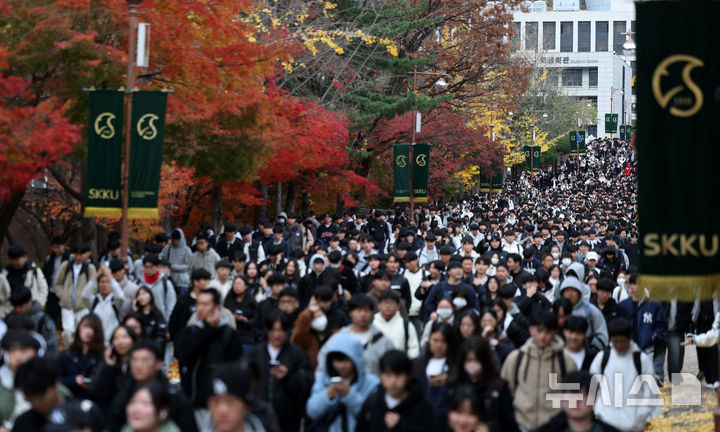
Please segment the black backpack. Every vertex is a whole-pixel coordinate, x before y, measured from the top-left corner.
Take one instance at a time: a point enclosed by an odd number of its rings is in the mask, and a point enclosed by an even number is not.
[[[637,351],[633,353],[633,361],[637,375],[639,375],[642,373],[641,364],[641,351]],[[610,353],[610,349],[609,347],[603,350],[603,356],[601,362],[601,366],[600,370],[603,375],[605,373],[605,369],[609,360]]]
[[[518,350],[518,354],[515,367],[515,375],[514,373],[515,386],[516,392],[518,387],[519,381],[519,372],[520,366],[524,356],[524,352],[522,350]],[[561,350],[556,354],[560,368],[561,378],[566,374],[566,366],[564,356],[564,351]]]

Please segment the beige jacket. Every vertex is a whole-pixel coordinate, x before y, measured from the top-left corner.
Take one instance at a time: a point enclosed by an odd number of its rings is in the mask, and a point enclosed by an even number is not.
[[[31,292],[33,301],[37,301],[41,307],[45,306],[48,294],[48,285],[43,273],[35,264],[30,264],[30,269],[26,272],[24,286],[28,288]],[[6,277],[7,273],[6,268],[0,271],[0,319],[3,319],[13,309],[10,303],[11,289]]]
[[[560,412],[560,408],[552,408],[552,400],[547,400],[546,395],[552,392],[550,385],[551,380],[550,373],[557,373],[555,382],[561,382],[562,378],[559,355],[563,355],[565,366],[565,373],[577,371],[577,367],[573,359],[563,352],[564,342],[557,335],[548,347],[541,350],[533,342],[532,338],[528,339],[523,346],[509,354],[502,368],[501,377],[507,381],[513,394],[513,405],[517,422],[524,428],[528,430],[534,430],[546,423],[554,416]],[[517,383],[515,378],[518,357],[520,350],[524,353],[517,373]]]
[[[60,266],[54,285],[59,301],[60,307],[66,309],[72,309],[72,295],[74,282],[73,263],[72,261],[66,261]],[[95,278],[96,272],[95,266],[91,263],[82,264],[87,267],[87,271],[81,270],[78,278],[75,301],[74,311],[79,311],[87,308],[82,298],[82,294],[84,289],[89,282]]]

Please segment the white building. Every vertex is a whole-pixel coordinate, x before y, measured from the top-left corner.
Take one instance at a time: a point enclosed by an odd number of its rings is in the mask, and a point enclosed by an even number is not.
[[[591,100],[598,110],[597,126],[589,128],[588,135],[605,136],[604,114],[612,112],[618,114],[619,125],[631,122],[634,97],[633,81],[635,66],[635,53],[624,53],[622,46],[626,39],[626,31],[635,31],[635,15],[634,2],[627,0],[585,0],[586,9],[580,10],[580,0],[554,0],[553,10],[543,9],[544,2],[526,2],[527,13],[517,10],[514,14],[514,26],[516,34],[512,41],[515,48],[535,61],[537,66],[547,68],[550,72],[548,79],[555,80],[567,95],[584,100]]]

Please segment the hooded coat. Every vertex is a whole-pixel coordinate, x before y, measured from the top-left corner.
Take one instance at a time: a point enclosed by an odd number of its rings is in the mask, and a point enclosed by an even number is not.
[[[328,341],[320,377],[315,382],[312,388],[312,393],[307,403],[306,409],[308,417],[314,421],[327,421],[329,432],[343,432],[343,421],[346,421],[346,430],[355,432],[357,419],[367,397],[378,387],[380,380],[374,375],[365,373],[363,347],[361,343],[356,337],[346,334],[337,334]],[[327,356],[335,352],[339,352],[351,359],[354,365],[355,373],[355,378],[350,386],[349,392],[344,396],[338,394],[333,399],[329,399],[327,395],[330,384],[330,376],[327,365]]]
[[[186,238],[182,229],[176,228],[174,231],[180,232],[180,240],[177,247],[173,246],[172,240],[160,253],[160,258],[168,261],[171,265],[171,270],[170,279],[176,287],[190,287],[189,266],[192,255],[192,251],[187,245]]]
[[[567,289],[575,289],[581,293],[581,298],[575,305],[571,315],[583,317],[587,319],[589,324],[587,334],[588,342],[597,349],[599,350],[608,344],[609,339],[606,321],[602,311],[585,298],[589,298],[589,287],[574,277],[568,277],[562,283],[560,287],[560,293]],[[593,338],[603,343],[603,347],[595,345],[599,342],[594,342]]]

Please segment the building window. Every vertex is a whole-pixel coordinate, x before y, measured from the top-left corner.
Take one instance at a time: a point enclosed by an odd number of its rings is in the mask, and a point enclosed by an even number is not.
[[[525,37],[525,49],[528,51],[537,51],[538,47],[538,22],[527,22],[525,30],[526,30]]]
[[[514,22],[513,25],[513,34],[511,42],[511,46],[512,50],[516,51],[520,49],[520,41],[521,23],[519,22]]]
[[[554,50],[556,46],[555,38],[556,34],[556,22],[543,22],[543,49],[548,50]]]
[[[598,68],[589,68],[589,87],[594,88],[592,87],[596,88],[598,85]]]
[[[582,87],[582,69],[564,69],[562,72],[562,87]]]
[[[595,51],[608,51],[608,36],[609,26],[608,22],[604,22],[598,21],[596,24],[596,42]]]
[[[561,31],[560,52],[573,52],[573,22],[561,22]]]
[[[590,22],[578,22],[578,52],[589,52],[591,49],[591,37]]]
[[[623,44],[626,38],[624,34],[626,31],[626,21],[615,21],[613,27],[613,49],[615,53],[619,55],[623,53]]]

